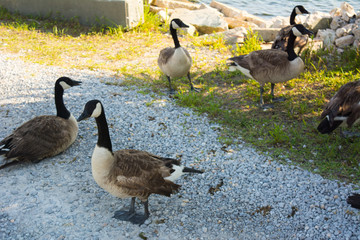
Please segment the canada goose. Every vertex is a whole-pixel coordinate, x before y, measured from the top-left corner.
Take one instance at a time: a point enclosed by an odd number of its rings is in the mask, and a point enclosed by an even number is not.
[[[284,51],[286,51],[287,47],[288,39],[290,35],[291,28],[296,24],[295,19],[296,15],[301,14],[309,14],[309,12],[301,5],[297,5],[299,6],[295,6],[290,16],[290,25],[285,27],[280,30],[275,39],[273,43],[271,48],[274,49],[280,49]],[[305,46],[307,44],[308,38],[307,36],[300,36],[295,39],[294,48],[299,48],[298,55],[301,51]]]
[[[356,194],[356,193],[352,195],[347,198],[347,203],[351,205],[351,207],[355,208],[360,209],[360,194]]]
[[[271,82],[271,95],[274,99],[274,89],[275,83],[284,82],[296,77],[304,70],[304,64],[301,58],[295,54],[293,47],[295,38],[304,34],[311,34],[313,33],[300,24],[295,24],[290,32],[290,36],[288,40],[288,47],[286,52],[278,49],[272,49],[253,51],[246,55],[237,56],[227,59],[231,61],[229,71],[234,70],[234,67],[247,76],[259,82],[260,86],[260,105],[264,108],[263,95],[264,90],[263,87],[267,82]]]
[[[0,141],[0,155],[5,155],[5,164],[1,165],[0,169],[17,162],[28,161],[36,163],[45,158],[59,154],[69,147],[75,140],[78,132],[78,125],[76,120],[74,117],[66,108],[63,101],[63,96],[64,90],[74,86],[80,85],[81,82],[73,80],[67,77],[60,77],[55,84],[55,103],[57,112],[57,116],[46,115],[38,116],[26,122],[14,130],[14,132]]]
[[[169,82],[170,92],[172,94],[175,92],[171,85],[171,78],[175,78],[182,77],[186,75],[189,79],[190,85],[192,91],[199,91],[193,85],[191,81],[190,74],[190,70],[192,63],[192,58],[188,52],[185,48],[181,47],[177,35],[177,29],[182,28],[188,28],[189,26],[184,23],[179,19],[175,17],[170,23],[170,32],[172,36],[175,46],[175,48],[169,47],[165,48],[161,50],[158,59],[158,64],[161,70],[166,76]]]
[[[87,102],[81,115],[77,120],[80,121],[90,117],[94,117],[96,121],[98,130],[98,140],[92,155],[91,162],[93,176],[98,185],[111,194],[120,198],[132,198],[129,211],[115,211],[114,218],[125,221],[129,221],[134,224],[142,224],[150,215],[148,208],[148,198],[152,193],[168,196],[178,190],[180,186],[172,181],[174,181],[186,172],[202,173],[202,171],[197,170],[180,165],[180,161],[169,158],[160,157],[144,151],[125,149],[112,152],[112,145],[103,105],[99,100],[92,100]],[[135,198],[140,199],[144,205],[144,215],[135,214]]]
[[[344,126],[350,127],[353,125],[358,123],[360,115],[360,80],[347,83],[340,87],[340,88],[330,100],[326,105],[325,108],[320,117],[322,120],[317,128],[319,132],[323,134],[330,133],[334,130],[341,125]]]

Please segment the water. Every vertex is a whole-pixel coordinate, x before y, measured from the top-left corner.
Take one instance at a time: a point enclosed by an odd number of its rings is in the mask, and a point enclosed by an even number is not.
[[[223,3],[241,10],[244,10],[251,14],[258,16],[265,19],[270,19],[276,16],[289,16],[294,6],[298,5],[302,5],[310,12],[318,11],[323,12],[329,12],[336,7],[340,7],[341,3],[345,0],[296,0],[282,1],[266,0],[268,1],[260,0],[216,0],[219,2]],[[356,12],[360,11],[360,0],[349,0],[345,2],[347,2],[354,7]],[[209,4],[213,0],[200,0],[203,2]]]

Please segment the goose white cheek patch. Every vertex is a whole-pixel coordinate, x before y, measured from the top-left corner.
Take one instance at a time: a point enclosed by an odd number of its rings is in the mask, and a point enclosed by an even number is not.
[[[180,28],[176,23],[175,21],[172,22],[172,26],[175,30],[176,29]]]
[[[295,36],[302,36],[303,34],[295,27],[293,27],[292,30]]]
[[[298,14],[302,14],[303,13],[299,10],[300,9],[296,7],[295,11],[297,15]]]
[[[66,83],[67,82],[61,81],[60,84],[64,90],[70,88],[72,87]]]
[[[98,103],[97,102],[96,107],[91,115],[91,117],[95,117],[95,118],[99,116],[100,116],[101,112],[102,112],[102,108],[100,103]]]

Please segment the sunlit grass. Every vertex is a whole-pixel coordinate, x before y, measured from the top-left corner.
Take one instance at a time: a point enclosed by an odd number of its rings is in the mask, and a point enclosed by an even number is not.
[[[275,109],[264,111],[258,106],[259,98],[259,85],[256,81],[247,78],[239,72],[228,72],[225,60],[234,55],[246,54],[261,48],[261,41],[256,32],[249,31],[245,42],[232,50],[226,43],[222,35],[185,37],[180,37],[181,45],[188,49],[193,59],[191,74],[195,86],[203,90],[199,93],[190,92],[187,78],[174,79],[173,84],[178,93],[174,96],[177,104],[192,108],[200,113],[204,113],[213,120],[225,126],[218,139],[225,144],[237,143],[233,140],[241,138],[247,143],[272,156],[277,160],[286,162],[290,159],[294,163],[327,177],[360,182],[359,154],[360,138],[345,139],[340,136],[337,130],[329,135],[320,135],[316,129],[323,106],[343,84],[360,78],[360,60],[359,51],[347,50],[341,55],[334,52],[322,50],[315,52],[305,51],[302,55],[307,70],[297,78],[282,84],[276,84],[275,95],[286,97],[286,102],[275,103]],[[42,64],[60,66],[65,68],[88,69],[99,69],[112,71],[122,81],[108,83],[139,88],[142,94],[153,92],[163,94],[168,88],[167,80],[161,73],[157,65],[157,59],[160,49],[174,45],[168,33],[168,23],[161,23],[160,19],[146,9],[144,23],[132,30],[115,27],[101,26],[83,27],[76,18],[66,21],[59,19],[42,18],[12,14],[0,7],[0,51],[16,53],[25,60]],[[265,85],[264,102],[270,102],[270,85]]]

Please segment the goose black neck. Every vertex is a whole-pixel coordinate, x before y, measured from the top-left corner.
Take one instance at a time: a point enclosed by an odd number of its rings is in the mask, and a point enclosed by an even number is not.
[[[295,23],[295,18],[297,14],[295,9],[294,9],[291,14],[290,17],[290,25],[294,25]]]
[[[98,139],[97,144],[99,147],[103,147],[107,149],[112,152],[112,145],[110,137],[109,130],[107,122],[105,115],[104,109],[102,109],[102,113],[96,119],[96,121],[98,129]]]
[[[63,101],[63,97],[64,89],[58,84],[56,84],[55,87],[55,104],[57,112],[57,116],[65,119],[69,119],[70,117],[70,113],[65,106]]]
[[[298,57],[294,50],[294,44],[296,37],[293,33],[294,32],[290,31],[290,35],[288,41],[287,48],[286,52],[288,53],[288,60],[291,61]]]
[[[170,25],[170,30],[175,46],[175,48],[179,48],[180,46],[180,45],[177,34],[177,30],[175,29],[171,26]]]

